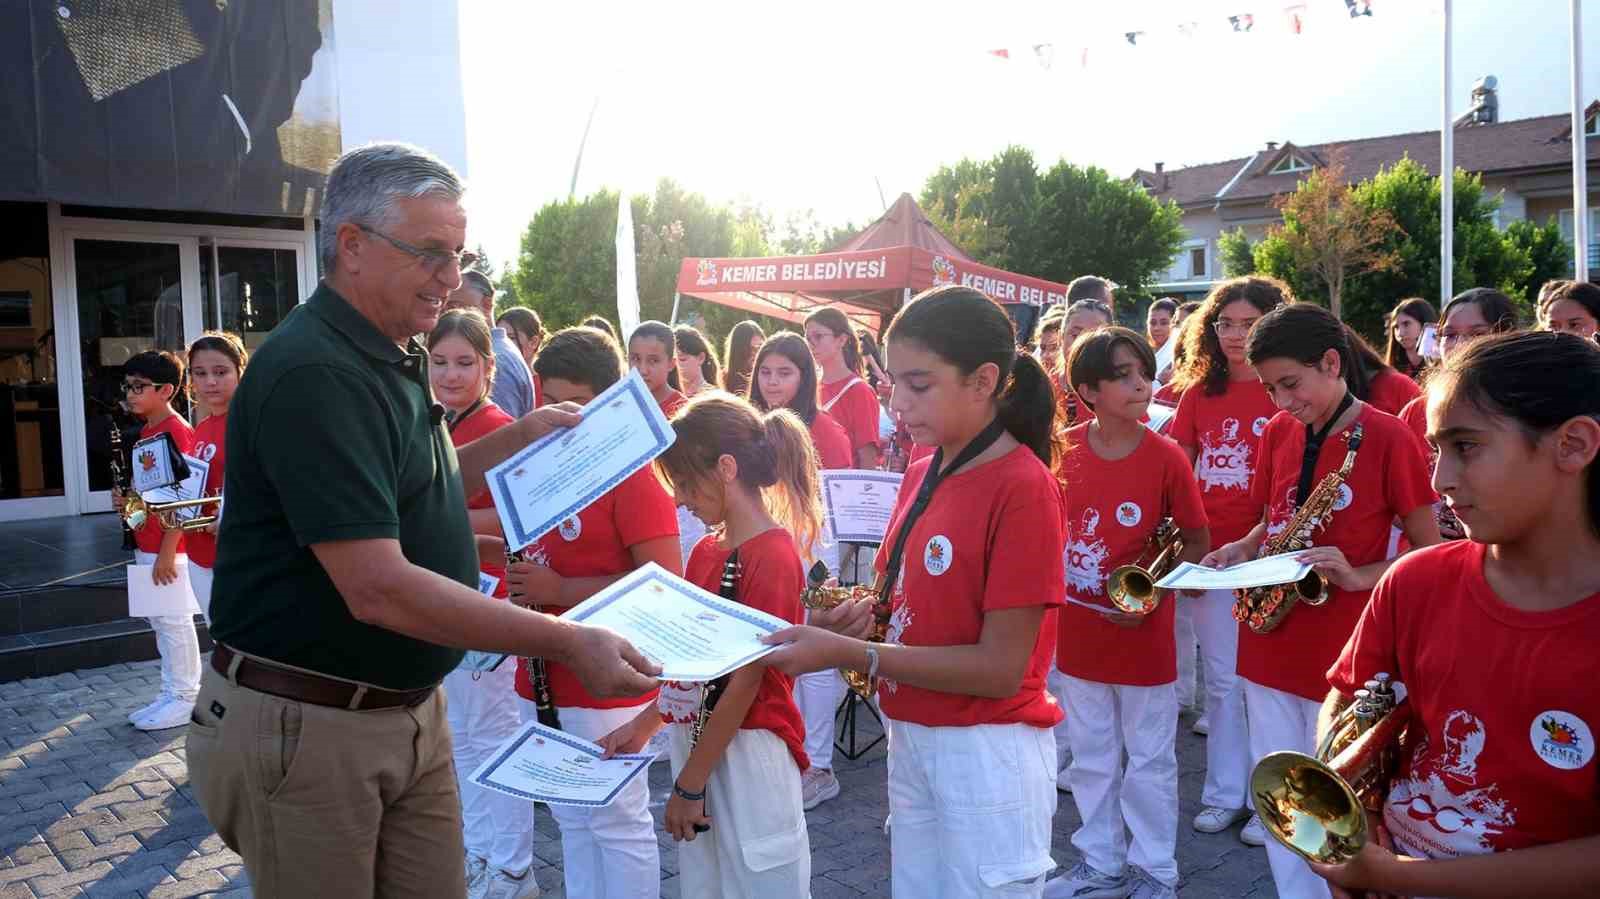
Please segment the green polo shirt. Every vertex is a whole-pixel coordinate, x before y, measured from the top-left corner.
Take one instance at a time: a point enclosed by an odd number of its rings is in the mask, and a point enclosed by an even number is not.
[[[460,663],[463,653],[357,621],[309,547],[322,542],[376,538],[398,540],[408,561],[476,589],[478,563],[455,452],[445,425],[435,420],[425,351],[413,340],[402,350],[325,283],[307,302],[290,313],[250,360],[231,405],[226,434],[225,503],[210,611],[214,638],[243,652],[308,670],[394,689],[412,689],[435,683]]]

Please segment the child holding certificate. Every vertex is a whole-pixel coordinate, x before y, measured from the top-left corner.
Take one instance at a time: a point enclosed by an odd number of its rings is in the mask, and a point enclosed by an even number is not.
[[[459,668],[447,675],[443,682],[461,800],[468,888],[480,891],[491,885],[502,894],[512,896],[537,895],[538,886],[531,874],[533,812],[528,802],[470,783],[469,776],[500,744],[518,732],[520,718],[512,685],[515,668],[504,662],[489,672]],[[496,367],[489,324],[476,308],[444,311],[427,340],[429,379],[434,395],[445,408],[452,445],[463,446],[513,422],[512,417],[488,399]],[[500,533],[489,492],[484,490],[466,499],[474,533]],[[481,572],[499,581],[493,595],[501,600],[507,597],[504,565],[484,564]]]
[[[856,600],[812,617],[821,627],[793,628],[769,638],[788,644],[766,659],[770,665],[793,673],[847,666],[877,680],[880,709],[893,720],[888,777],[894,894],[914,897],[1040,896],[1051,861],[1051,823],[1056,805],[1056,747],[1052,731],[1063,715],[1044,685],[1056,641],[1056,610],[1063,602],[1060,488],[1052,470],[1056,458],[1054,399],[1048,376],[1031,356],[1018,354],[1013,323],[997,304],[972,288],[945,285],[922,293],[901,309],[888,332],[888,362],[894,385],[891,403],[917,443],[938,448],[931,459],[910,464],[878,560],[880,600]]]
[[[1347,864],[1314,867],[1318,874],[1352,894],[1422,896],[1600,896],[1600,793],[1596,793],[1596,729],[1600,727],[1600,657],[1593,651],[1600,634],[1600,441],[1600,349],[1571,334],[1528,333],[1484,338],[1446,356],[1426,385],[1428,436],[1439,452],[1432,483],[1454,508],[1468,538],[1410,553],[1381,578],[1341,654],[1326,675],[1331,687],[1322,711],[1323,728],[1373,674],[1385,671],[1404,684],[1412,718],[1399,765],[1361,851]]]
[[[756,358],[750,401],[760,410],[788,408],[806,422],[823,470],[853,468],[848,435],[829,413],[819,409],[816,366],[804,337],[788,331],[775,334],[764,343]],[[846,686],[838,671],[828,670],[804,674],[796,678],[795,697],[806,725],[806,752],[812,764],[802,779],[804,807],[808,810],[840,795],[840,785],[831,768],[836,711],[845,694]],[[815,549],[833,572],[838,570],[838,544],[826,544]]]
[[[1246,355],[1280,412],[1265,426],[1251,499],[1263,517],[1246,535],[1211,552],[1202,563],[1221,569],[1256,558],[1268,536],[1284,531],[1305,499],[1354,452],[1352,467],[1328,505],[1325,525],[1315,531],[1303,556],[1327,582],[1327,601],[1320,605],[1296,603],[1278,625],[1263,633],[1246,624],[1239,632],[1238,669],[1245,696],[1251,758],[1280,750],[1313,753],[1316,715],[1326,691],[1326,672],[1350,634],[1379,576],[1389,567],[1390,524],[1398,518],[1413,547],[1439,542],[1422,448],[1399,420],[1355,398],[1363,372],[1338,318],[1314,303],[1289,303],[1267,313],[1250,329]],[[1326,887],[1291,850],[1269,841],[1268,856],[1279,895],[1314,898],[1327,895]]]
[[[641,469],[521,552],[524,561],[512,562],[507,577],[513,602],[558,615],[640,566],[653,561],[675,575],[681,572],[675,503],[649,468]],[[646,777],[631,781],[611,804],[600,809],[552,804],[551,813],[560,826],[566,894],[577,899],[634,899],[659,895],[659,854]],[[547,340],[535,362],[545,404],[572,402],[584,405],[621,379],[624,370],[620,350],[610,336],[594,328],[578,327],[561,330]],[[589,694],[570,670],[558,663],[518,659],[515,690],[523,699],[524,718],[536,717],[535,666],[542,666],[548,694],[556,709],[560,729],[584,740],[597,740],[655,706],[656,693],[605,700]]]
[[[679,382],[675,363],[676,349],[675,335],[671,328],[659,321],[645,321],[638,326],[628,340],[628,362],[630,367],[638,370],[665,415],[670,418],[687,403],[687,397],[677,389]]]
[[[1083,858],[1073,870],[1047,888],[1046,896],[1133,895],[1146,899],[1176,897],[1177,869],[1178,772],[1175,749],[1177,715],[1175,621],[1176,602],[1197,602],[1161,591],[1135,600],[1156,605],[1134,613],[1117,604],[1108,576],[1124,565],[1149,565],[1155,556],[1152,544],[1167,539],[1157,530],[1169,524],[1184,543],[1180,561],[1196,562],[1210,549],[1207,519],[1191,462],[1177,445],[1142,425],[1157,361],[1148,343],[1132,330],[1109,326],[1077,338],[1064,367],[1090,421],[1070,428],[1061,468],[1065,501],[1065,576],[1068,605],[1060,611],[1055,664],[1065,677],[1064,710],[1073,752],[1070,780],[1083,825],[1071,838]]]
[[[803,748],[804,725],[792,696],[791,677],[756,663],[709,685],[667,683],[662,689],[659,715],[647,714],[600,742],[617,752],[637,751],[664,722],[671,725],[672,794],[665,811],[665,830],[679,842],[680,892],[684,897],[785,899],[810,895],[810,847],[801,800],[801,774],[810,764]],[[714,530],[695,546],[684,576],[701,588],[793,622],[802,620],[803,562],[795,547],[815,545],[821,522],[814,451],[800,418],[785,409],[759,414],[747,401],[715,393],[692,401],[673,422],[677,440],[655,463],[679,503]]]
[[[191,345],[188,355],[191,387],[208,413],[195,428],[194,456],[209,465],[202,496],[220,496],[224,482],[225,440],[229,405],[238,385],[248,355],[238,335],[224,332],[207,332]],[[209,624],[209,609],[216,556],[216,526],[186,533],[190,580],[200,610]],[[217,513],[217,506],[205,506],[201,511],[209,516]]]

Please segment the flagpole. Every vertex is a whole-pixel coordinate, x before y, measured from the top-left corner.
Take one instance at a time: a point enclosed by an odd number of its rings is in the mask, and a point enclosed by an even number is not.
[[[1571,24],[1572,131],[1573,197],[1574,276],[1577,281],[1587,281],[1589,277],[1589,250],[1591,238],[1587,198],[1587,146],[1584,97],[1582,79],[1581,0],[1570,0]]]
[[[1440,179],[1441,177],[1441,247],[1440,297],[1441,307],[1453,296],[1453,133],[1452,94],[1453,84],[1452,37],[1452,0],[1443,0],[1443,76]]]

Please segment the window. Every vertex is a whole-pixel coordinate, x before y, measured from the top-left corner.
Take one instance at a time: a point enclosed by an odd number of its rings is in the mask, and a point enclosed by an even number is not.
[[[1586,119],[1585,132],[1585,137],[1600,137],[1600,114],[1592,115]]]
[[[1294,154],[1288,154],[1276,165],[1270,170],[1271,174],[1291,173],[1309,170],[1311,167]]]
[[[1207,252],[1204,246],[1189,248],[1190,274],[1192,278],[1202,278],[1207,276]]]

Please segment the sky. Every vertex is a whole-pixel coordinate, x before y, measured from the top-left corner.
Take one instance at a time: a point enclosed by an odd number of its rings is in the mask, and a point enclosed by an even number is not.
[[[1373,16],[1351,20],[1342,0],[1306,0],[1302,33],[1289,31],[1284,0],[1123,0],[1113,3],[925,2],[695,2],[682,4],[528,3],[518,0],[460,0],[463,80],[467,115],[470,239],[503,265],[515,255],[522,229],[541,205],[568,196],[580,142],[584,148],[575,188],[579,197],[605,186],[646,193],[665,175],[715,201],[754,201],[776,215],[812,210],[822,224],[869,223],[903,191],[916,195],[930,173],[965,156],[985,159],[1012,143],[1030,148],[1043,168],[1062,158],[1122,175],[1163,162],[1170,168],[1246,156],[1269,141],[1307,143],[1437,129],[1442,118],[1442,0],[1372,0]],[[1502,120],[1559,113],[1571,108],[1568,0],[1453,0],[1453,104],[1459,116],[1477,77],[1497,76]],[[1584,96],[1600,98],[1600,3],[1585,10]],[[1246,11],[1255,15],[1251,33],[1233,33],[1226,18]],[[1041,65],[1031,47],[1050,44],[1051,65]],[[1144,31],[1134,47],[1122,35]],[[1008,48],[1009,61],[987,51]]]

